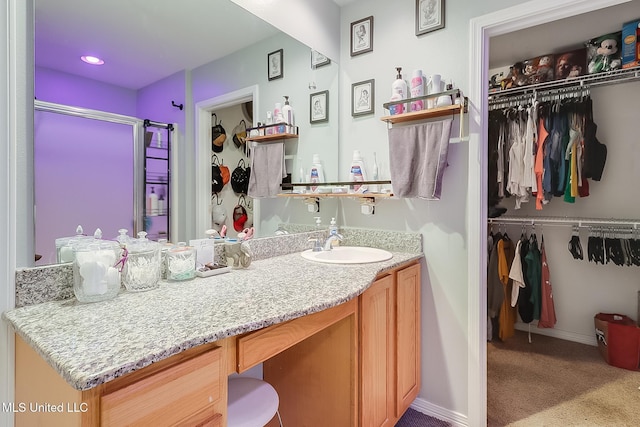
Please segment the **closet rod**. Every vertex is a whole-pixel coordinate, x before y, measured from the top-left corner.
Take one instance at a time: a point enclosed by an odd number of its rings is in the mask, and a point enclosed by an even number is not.
[[[576,225],[580,227],[584,226],[603,225],[612,225],[633,226],[634,230],[640,228],[640,220],[628,219],[585,218],[573,217],[529,217],[503,216],[502,217],[492,218],[488,218],[489,223],[505,224],[510,223],[535,225],[540,224],[565,225]]]

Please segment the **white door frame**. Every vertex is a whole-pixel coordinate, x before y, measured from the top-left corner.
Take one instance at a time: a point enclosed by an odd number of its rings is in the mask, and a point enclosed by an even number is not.
[[[489,38],[500,35],[607,7],[625,3],[632,0],[534,0],[526,3],[475,18],[470,21],[469,84],[469,129],[468,220],[468,340],[468,426],[486,425],[487,413],[487,388],[486,346],[487,324],[486,275],[487,256],[486,252],[487,230],[487,140],[488,94]]]
[[[259,105],[258,85],[253,85],[216,97],[204,100],[195,104],[195,133],[196,137],[195,148],[195,163],[196,167],[195,180],[195,206],[196,236],[204,236],[206,230],[211,228],[211,214],[210,210],[211,192],[211,115],[213,110],[232,106],[253,100],[253,117],[259,117],[258,105]],[[260,217],[260,204],[254,199],[253,210],[255,223]]]

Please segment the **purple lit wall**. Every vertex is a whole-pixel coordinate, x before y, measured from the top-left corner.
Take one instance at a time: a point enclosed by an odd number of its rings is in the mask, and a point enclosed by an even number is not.
[[[77,225],[82,225],[86,234],[92,235],[96,228],[101,228],[105,240],[117,237],[119,227],[133,230],[133,131],[131,126],[36,110],[34,121],[34,155],[36,218],[36,253],[43,256],[38,264],[56,263],[55,238],[73,236]]]
[[[69,116],[50,112],[36,111],[34,119],[34,150],[36,225],[36,253],[42,255],[39,265],[55,262],[55,238],[74,235],[77,225],[81,224],[86,234],[92,234],[98,227],[102,229],[104,238],[114,239],[119,228],[133,229],[133,131],[131,126]],[[35,93],[38,100],[131,116],[136,116],[136,92],[95,81],[74,76],[44,68],[35,68]]]

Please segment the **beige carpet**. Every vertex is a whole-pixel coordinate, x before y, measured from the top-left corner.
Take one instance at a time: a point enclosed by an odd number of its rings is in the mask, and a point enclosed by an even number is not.
[[[532,334],[532,344],[528,343],[526,332],[516,331],[516,336],[504,342],[496,341],[488,342],[487,355],[488,374],[487,385],[488,427],[505,426],[574,426],[587,427],[591,426],[606,427],[640,426],[640,372],[621,369],[609,365],[604,361],[596,347],[540,335]]]

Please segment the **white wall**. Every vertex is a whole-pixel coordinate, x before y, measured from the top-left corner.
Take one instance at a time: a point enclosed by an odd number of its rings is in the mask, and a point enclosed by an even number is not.
[[[381,106],[389,100],[396,67],[401,65],[405,79],[409,79],[413,69],[420,68],[427,75],[436,73],[453,82],[465,92],[467,83],[469,19],[519,2],[513,1],[472,2],[447,1],[445,29],[415,37],[414,20],[415,0],[390,2],[377,0],[361,0],[341,9],[341,89],[340,172],[345,179],[353,149],[360,149],[368,163],[376,151],[382,179],[389,179],[388,147],[387,126],[378,118],[388,113]],[[466,202],[467,198],[468,142],[454,139],[449,150],[448,167],[445,173],[441,200],[436,202],[411,199],[380,201],[374,216],[368,217],[359,214],[357,205],[348,201],[343,202],[344,215],[341,224],[363,227],[381,227],[403,231],[417,231],[423,233],[425,264],[422,287],[422,355],[422,387],[416,404],[433,413],[444,412],[450,419],[465,423],[468,411],[467,368],[467,252]],[[372,78],[376,81],[375,116],[354,119],[350,115],[350,92],[352,83]],[[374,52],[350,57],[349,36],[350,23],[370,15],[374,17]],[[457,138],[458,118],[452,127]]]

